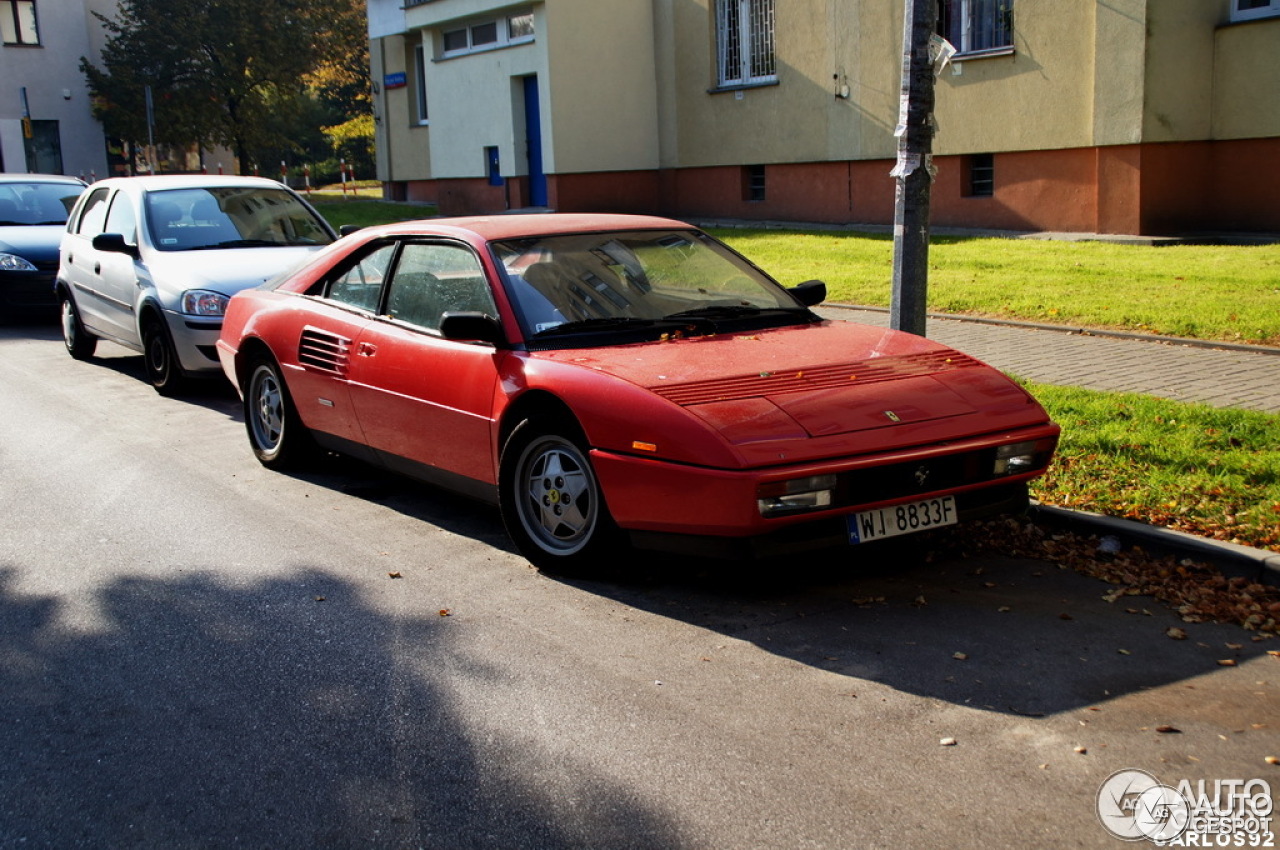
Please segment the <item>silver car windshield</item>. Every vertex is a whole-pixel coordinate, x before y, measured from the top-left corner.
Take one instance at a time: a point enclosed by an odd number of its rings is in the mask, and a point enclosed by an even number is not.
[[[808,314],[784,289],[717,241],[699,231],[668,230],[565,235],[494,243],[494,254],[506,271],[508,292],[519,314],[526,338],[576,332],[599,332],[602,328],[678,321],[700,317],[756,316],[767,311]]]
[[[161,251],[182,251],[250,247],[262,247],[329,244],[333,240],[318,219],[290,193],[280,189],[256,187],[212,187],[171,189],[148,192],[145,202],[148,226],[153,245]]]

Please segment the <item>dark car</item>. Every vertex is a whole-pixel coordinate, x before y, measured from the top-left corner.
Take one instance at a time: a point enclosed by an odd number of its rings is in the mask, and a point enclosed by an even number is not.
[[[53,285],[58,265],[59,248],[69,211],[85,187],[85,183],[73,177],[35,174],[0,174],[0,319],[54,314],[58,304]]]

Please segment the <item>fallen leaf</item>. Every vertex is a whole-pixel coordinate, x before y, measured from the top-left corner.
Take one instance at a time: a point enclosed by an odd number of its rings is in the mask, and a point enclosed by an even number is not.
[[[439,609],[439,616],[444,617],[451,616],[452,612],[451,609],[445,608]]]
[[[1087,748],[1082,746],[1078,746],[1074,748],[1074,752],[1082,755],[1087,754]]]
[[[1222,659],[1217,662],[1218,666],[1231,667],[1237,666],[1237,663],[1235,659]]]
[[[1127,656],[1132,654],[1129,650],[1121,648],[1122,649],[1118,649],[1118,653]]]
[[[960,652],[955,652],[952,657],[957,660],[961,660],[962,661],[967,660],[968,657],[966,653]]]
[[[946,737],[939,740],[940,746],[957,746],[957,740],[952,737]]]
[[[1059,615],[1059,619],[1064,620],[1073,620],[1074,618],[1069,614],[1064,612]]]
[[[1166,630],[1165,634],[1169,637],[1176,640],[1186,640],[1188,636],[1184,629],[1177,627],[1171,627]]]
[[[1267,756],[1264,760],[1267,764],[1274,765],[1280,765],[1280,757],[1272,756]]]
[[[397,571],[388,572],[388,577],[392,579],[398,579],[402,578],[401,572]]]
[[[1170,725],[1162,725],[1156,727],[1155,731],[1164,734],[1180,734],[1182,730]]]

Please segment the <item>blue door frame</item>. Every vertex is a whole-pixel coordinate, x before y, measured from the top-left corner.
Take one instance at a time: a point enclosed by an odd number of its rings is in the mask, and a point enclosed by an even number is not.
[[[529,190],[528,206],[545,207],[548,202],[546,175],[543,168],[540,112],[537,75],[523,77],[526,146],[528,162]]]

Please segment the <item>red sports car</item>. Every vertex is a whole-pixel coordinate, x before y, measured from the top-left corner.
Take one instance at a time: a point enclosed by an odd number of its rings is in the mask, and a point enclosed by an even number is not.
[[[232,297],[217,346],[223,369],[242,394],[249,442],[261,463],[274,469],[298,462],[319,445],[500,505],[507,530],[524,556],[545,570],[580,571],[613,556],[622,545],[740,556],[870,541],[1026,506],[1026,482],[1046,470],[1060,431],[1031,396],[995,369],[923,337],[818,317],[810,308],[825,299],[825,285],[814,280],[787,290],[728,247],[688,224],[662,218],[607,215],[515,215],[412,222],[364,229],[332,245],[286,278]]]

